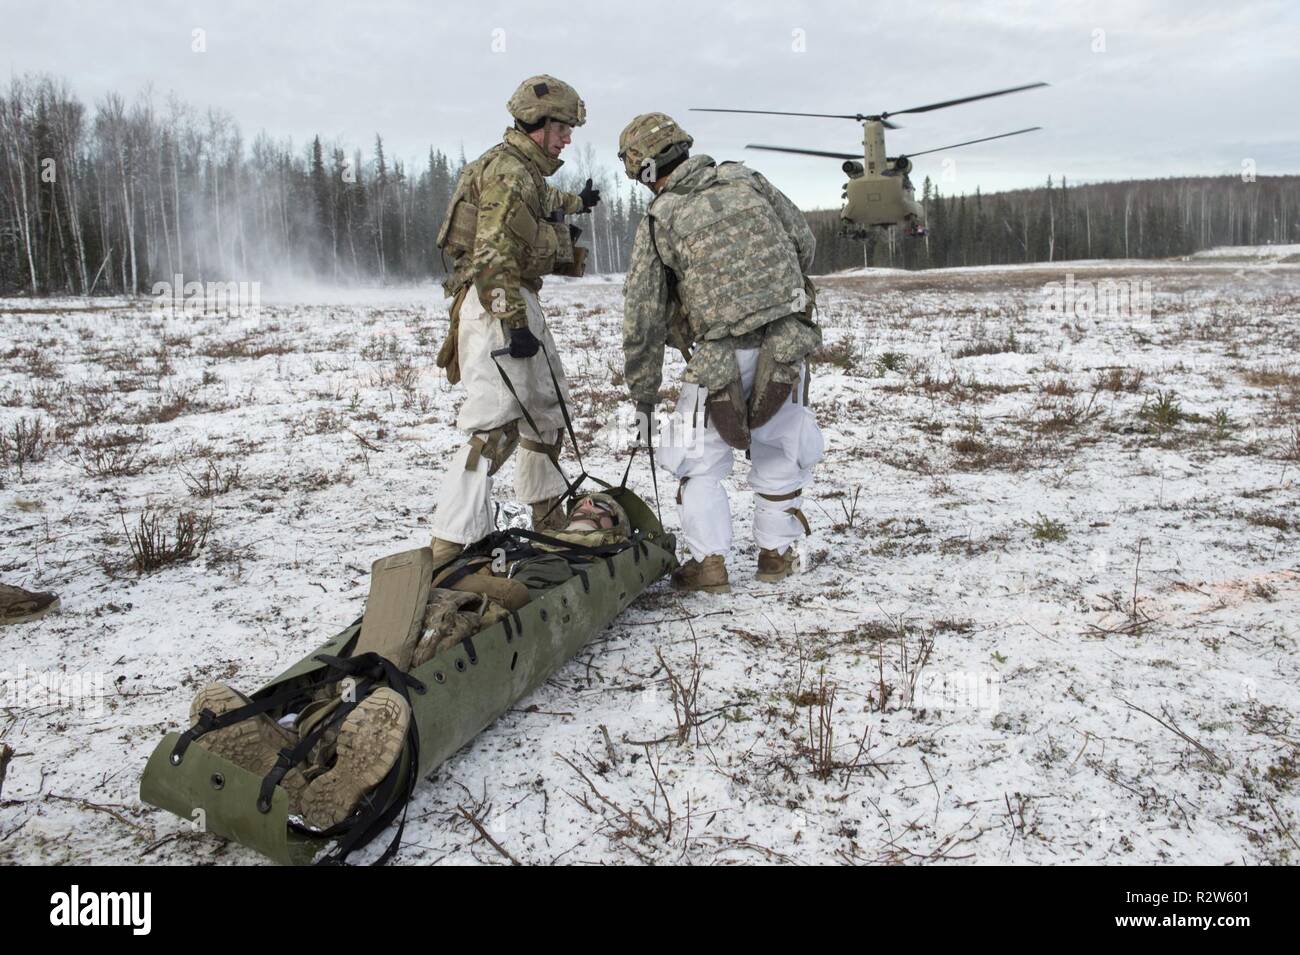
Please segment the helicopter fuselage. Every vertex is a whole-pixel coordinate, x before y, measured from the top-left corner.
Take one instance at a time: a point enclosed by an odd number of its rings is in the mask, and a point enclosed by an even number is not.
[[[898,110],[868,115],[860,112],[853,114],[744,109],[692,108],[694,111],[811,117],[850,120],[861,123],[863,131],[861,163],[855,155],[816,149],[750,144],[746,148],[845,160],[841,168],[850,179],[844,186],[840,233],[866,238],[874,227],[903,226],[907,235],[915,237],[927,235],[922,205],[917,202],[909,175],[913,165],[906,154],[891,158],[886,154],[884,130],[900,128],[889,121],[890,116],[923,113],[1046,86],[1044,81]],[[1021,135],[1042,128],[1036,126],[911,153],[915,156]]]
[[[915,199],[913,187],[907,175],[911,168],[911,162],[903,157],[900,164],[886,156],[883,123],[867,119],[863,124],[864,159],[860,165],[853,161],[845,162],[843,169],[851,177],[844,187],[841,219],[847,224],[851,223],[860,226],[889,226],[907,222],[923,224],[924,216],[923,209]]]

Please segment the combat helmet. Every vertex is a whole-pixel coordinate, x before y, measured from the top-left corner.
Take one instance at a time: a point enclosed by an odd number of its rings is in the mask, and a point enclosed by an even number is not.
[[[529,126],[535,126],[548,118],[575,127],[584,125],[586,116],[585,104],[575,89],[566,83],[551,76],[543,74],[531,77],[523,81],[510,98],[507,104],[508,111],[515,120]]]
[[[655,112],[638,115],[620,133],[618,156],[623,163],[627,177],[649,183],[658,178],[661,170],[685,156],[693,144],[693,139],[670,117],[664,113]]]

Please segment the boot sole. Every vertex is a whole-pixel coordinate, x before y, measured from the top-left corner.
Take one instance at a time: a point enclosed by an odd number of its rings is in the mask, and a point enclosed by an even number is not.
[[[701,586],[692,586],[678,583],[674,581],[672,584],[672,589],[684,592],[702,592],[716,594],[728,594],[732,591],[729,583],[725,584]]]
[[[304,791],[300,803],[300,815],[308,827],[322,830],[338,824],[351,815],[366,794],[382,782],[401,755],[404,748],[411,714],[406,702],[392,689],[384,687],[375,691],[344,718],[338,737],[336,762],[333,768],[310,782]]]
[[[793,575],[794,571],[786,571],[784,572],[764,572],[756,573],[756,579],[759,581],[772,583],[781,581]]]
[[[213,731],[199,738],[197,744],[231,762],[260,776],[265,776],[275,765],[280,750],[295,743],[292,735],[280,727],[268,716],[261,714],[225,728]],[[250,700],[231,688],[222,684],[210,684],[202,689],[192,703],[190,713],[191,724],[197,722],[200,711],[206,708],[218,715],[246,704]],[[305,783],[298,769],[293,769],[283,778],[282,787],[291,792],[301,789]]]
[[[39,619],[61,608],[61,600],[56,598],[52,603],[45,607],[25,614],[0,619],[0,626],[25,623]]]

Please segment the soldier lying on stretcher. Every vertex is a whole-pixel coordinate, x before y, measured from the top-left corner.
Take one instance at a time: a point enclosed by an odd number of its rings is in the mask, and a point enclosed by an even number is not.
[[[306,828],[323,832],[347,820],[390,772],[402,754],[411,718],[410,706],[396,690],[386,686],[374,690],[339,720],[340,706],[356,688],[347,680],[318,691],[315,698],[277,720],[265,712],[199,736],[195,743],[264,778],[275,768],[280,756],[323,727],[303,762],[286,770],[278,784],[289,794],[291,815]],[[566,544],[596,548],[630,539],[630,522],[622,507],[609,495],[597,493],[581,498],[569,513],[566,528],[533,545],[536,553],[505,565],[491,556],[458,560],[435,570],[421,624],[397,645],[384,646],[382,655],[402,671],[409,672],[522,607],[542,592],[573,577],[574,571],[560,549]],[[223,683],[211,683],[199,690],[190,707],[190,724],[198,725],[205,712],[215,717],[250,704],[249,698]],[[376,585],[374,581],[355,655],[378,649],[367,643],[367,623],[372,616]]]

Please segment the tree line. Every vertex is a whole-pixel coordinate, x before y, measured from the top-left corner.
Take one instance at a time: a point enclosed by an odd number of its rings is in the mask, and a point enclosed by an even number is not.
[[[0,291],[7,293],[147,293],[155,281],[270,281],[303,278],[341,283],[406,282],[441,277],[448,267],[436,248],[435,238],[465,158],[432,147],[415,167],[389,154],[378,133],[367,151],[315,137],[302,148],[262,132],[247,143],[232,117],[216,109],[199,111],[170,95],[160,107],[148,90],[132,103],[112,92],[88,110],[61,78],[32,76],[13,79],[0,101]],[[912,269],[1094,258],[1157,258],[1184,255],[1213,246],[1300,242],[1300,176],[1244,177],[1222,176],[1073,185],[1048,179],[1045,186],[987,195],[945,195],[927,176],[920,191],[931,234],[922,238],[906,238],[897,230],[880,231],[865,242],[840,236],[837,210],[815,210],[807,214],[817,240],[816,273],[870,265]],[[596,163],[594,147],[586,143],[557,178],[557,186],[574,192],[591,175],[606,197],[591,216],[573,220],[584,229],[591,272],[623,272],[649,193]]]
[[[453,159],[433,146],[415,168],[387,152],[378,134],[368,153],[316,137],[303,148],[261,132],[248,144],[231,116],[213,108],[201,113],[171,95],[160,108],[147,91],[129,106],[119,94],[109,93],[89,111],[57,77],[16,77],[0,100],[0,291],[45,294],[141,293],[179,273],[188,281],[260,281],[309,278],[340,282],[407,282],[439,277],[448,269],[434,243],[465,155]],[[604,200],[591,215],[572,220],[584,230],[590,270],[601,272],[623,271],[645,205],[639,185],[620,182],[594,161],[594,150],[587,144],[556,178],[557,186],[577,192],[588,175],[602,188]]]
[[[818,243],[814,271],[827,272],[864,266],[914,269],[1090,259],[1178,257],[1217,246],[1300,243],[1300,175],[1250,178],[1240,176],[1196,177],[1070,185],[1064,177],[1056,184],[1050,176],[1044,186],[986,195],[944,195],[927,176],[918,197],[925,208],[929,235],[912,239],[892,230],[864,242],[838,236],[839,212],[827,210],[808,213]]]

